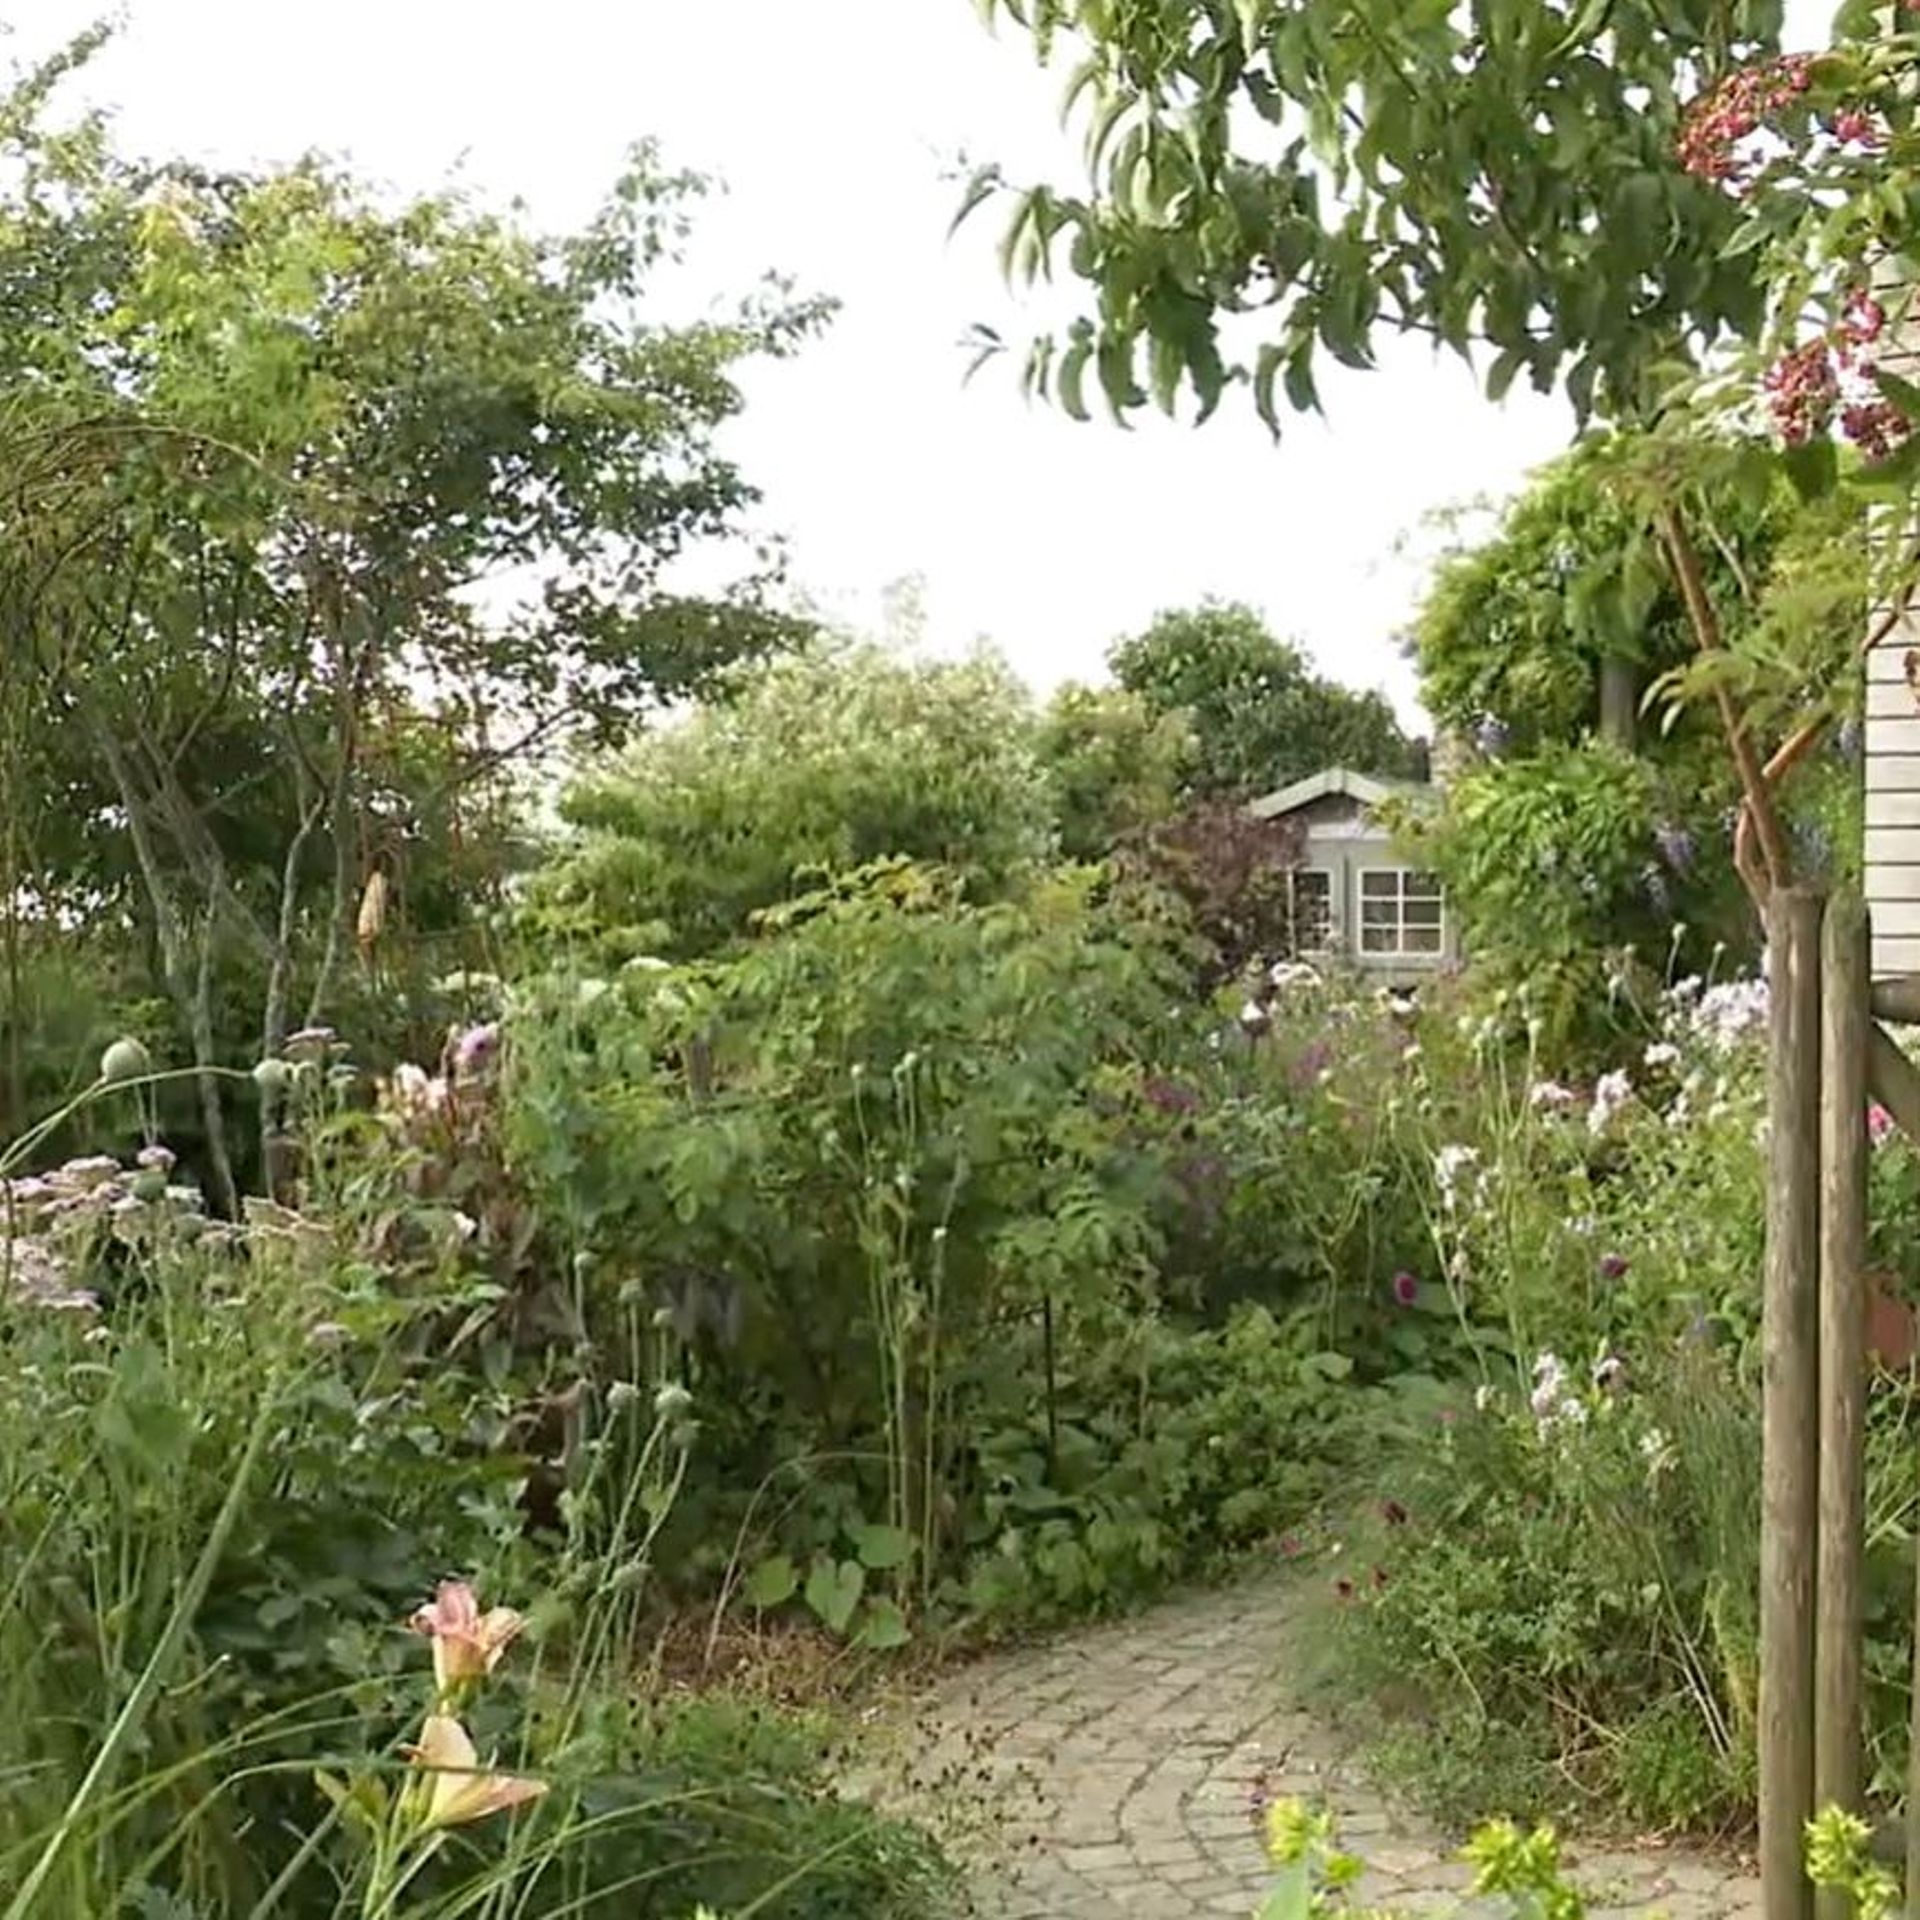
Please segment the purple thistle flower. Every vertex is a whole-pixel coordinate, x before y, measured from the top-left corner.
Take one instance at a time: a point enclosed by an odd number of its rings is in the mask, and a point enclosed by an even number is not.
[[[1416,1303],[1419,1290],[1419,1283],[1415,1275],[1410,1272],[1403,1270],[1394,1275],[1391,1282],[1391,1291],[1396,1302],[1403,1307],[1410,1307]]]
[[[1598,1271],[1602,1278],[1611,1281],[1623,1279],[1630,1269],[1630,1262],[1627,1257],[1616,1252],[1609,1252],[1601,1256],[1598,1262]]]
[[[1409,1518],[1408,1509],[1396,1499],[1389,1498],[1382,1505],[1382,1516],[1389,1526],[1401,1526],[1406,1524]]]

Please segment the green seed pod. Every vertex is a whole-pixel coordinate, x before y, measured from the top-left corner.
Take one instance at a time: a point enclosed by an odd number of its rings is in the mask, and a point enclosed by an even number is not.
[[[294,1069],[286,1060],[270,1056],[258,1062],[252,1070],[252,1078],[263,1096],[271,1097],[285,1093],[294,1081]]]
[[[152,1072],[152,1060],[148,1050],[142,1042],[130,1036],[123,1036],[108,1046],[102,1054],[99,1066],[99,1078],[105,1084],[118,1084],[144,1077]]]

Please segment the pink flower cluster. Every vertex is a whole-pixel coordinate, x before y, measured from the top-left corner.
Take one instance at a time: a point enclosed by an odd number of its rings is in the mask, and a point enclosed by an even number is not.
[[[1828,431],[1837,419],[1840,433],[1870,461],[1881,461],[1905,441],[1912,427],[1905,414],[1880,388],[1873,351],[1886,327],[1886,315],[1879,302],[1861,288],[1848,294],[1838,326],[1830,334],[1806,342],[1785,354],[1766,374],[1763,385],[1775,428],[1787,446],[1802,446]]]
[[[1733,72],[1690,104],[1677,141],[1677,153],[1685,170],[1705,180],[1738,184],[1748,175],[1749,163],[1738,151],[1739,145],[1807,91],[1811,83],[1811,58],[1803,53],[1764,60]]]

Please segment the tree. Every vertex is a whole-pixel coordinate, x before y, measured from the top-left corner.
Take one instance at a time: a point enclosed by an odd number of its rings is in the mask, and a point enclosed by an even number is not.
[[[1183,780],[1196,748],[1185,714],[1159,710],[1136,691],[1069,684],[1059,689],[1040,720],[1037,750],[1052,782],[1061,849],[1069,858],[1086,861],[1103,860],[1123,839],[1170,817],[1177,809]]]
[[[1525,756],[1553,742],[1573,744],[1592,731],[1670,762],[1679,743],[1699,744],[1700,721],[1676,713],[1654,728],[1638,724],[1642,698],[1693,659],[1696,644],[1681,595],[1647,516],[1612,483],[1612,471],[1634,455],[1628,436],[1595,437],[1535,475],[1482,540],[1446,555],[1434,574],[1415,623],[1414,640],[1423,703],[1438,725],[1466,739],[1487,732],[1507,756]],[[1707,588],[1729,631],[1738,634],[1759,617],[1763,599],[1789,583],[1801,618],[1817,595],[1819,621],[1865,610],[1856,584],[1865,559],[1858,520],[1803,501],[1781,474],[1757,494],[1722,485],[1697,503],[1709,537],[1702,554]],[[1783,611],[1776,607],[1772,637],[1778,642]]]
[[[94,804],[39,888],[134,909],[197,1062],[215,1062],[214,978],[223,952],[251,953],[262,985],[258,1047],[271,1054],[295,1020],[319,1021],[337,998],[369,882],[528,755],[580,737],[619,738],[660,703],[698,690],[719,667],[793,637],[747,590],[721,601],[690,601],[665,589],[662,569],[694,543],[726,535],[754,496],[713,438],[740,404],[731,369],[746,355],[791,351],[824,313],[773,290],[723,322],[665,329],[644,318],[650,274],[678,243],[698,181],[669,175],[642,149],[601,214],[578,235],[538,236],[447,196],[387,209],[349,177],[317,162],[254,178],[121,158],[100,119],[50,131],[44,102],[87,41],[25,78],[0,108],[8,182],[0,231],[0,382],[115,440],[117,456],[65,490],[55,511],[0,513],[0,642],[26,663],[7,690]],[[227,1161],[211,1080],[202,1104],[216,1170]]]
[[[1060,261],[1090,288],[1093,309],[1031,356],[1028,379],[1083,415],[1089,370],[1117,413],[1191,390],[1206,413],[1240,380],[1276,432],[1282,407],[1315,408],[1319,354],[1366,367],[1377,328],[1417,331],[1461,354],[1491,347],[1486,384],[1496,396],[1523,372],[1544,391],[1562,380],[1578,411],[1632,412],[1650,403],[1674,354],[1752,330],[1764,306],[1754,260],[1728,246],[1741,217],[1711,183],[1683,169],[1675,149],[1690,88],[1777,47],[1781,0],[1317,0],[1176,0],[1118,8],[1106,0],[983,0],[985,16],[1024,29],[1044,58],[1063,47],[1076,59],[1068,96],[1087,124],[1088,190],[1077,196],[1040,185],[1018,193],[1003,250],[1009,269],[1030,280]],[[1008,191],[992,167],[975,178],[969,207]]]
[[[1118,643],[1108,657],[1119,684],[1160,714],[1183,713],[1191,725],[1195,747],[1183,777],[1186,790],[1197,797],[1250,797],[1332,765],[1395,778],[1414,774],[1419,754],[1401,730],[1386,699],[1376,692],[1357,692],[1311,672],[1298,649],[1274,637],[1256,613],[1241,604],[1209,602],[1193,610],[1161,614],[1145,632]]]
[[[960,663],[911,663],[871,646],[824,645],[755,669],[678,724],[642,739],[619,763],[576,784],[562,805],[576,839],[542,880],[536,917],[550,928],[587,931],[639,951],[689,957],[715,951],[749,933],[755,916],[833,877],[899,857],[954,869],[975,898],[1000,892],[1053,849],[1053,795],[1037,755],[1030,699],[1002,661],[985,653]]]

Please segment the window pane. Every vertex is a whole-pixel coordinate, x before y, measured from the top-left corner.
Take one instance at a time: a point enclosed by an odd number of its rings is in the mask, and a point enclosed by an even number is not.
[[[1403,916],[1406,924],[1410,926],[1437,927],[1441,924],[1443,910],[1441,901],[1436,898],[1411,898],[1404,903]]]
[[[1361,942],[1363,953],[1392,953],[1399,950],[1397,928],[1390,926],[1363,925]]]
[[[1397,899],[1399,891],[1400,874],[1393,870],[1368,870],[1361,874],[1362,897],[1368,899]]]
[[[1393,900],[1366,899],[1362,901],[1361,915],[1363,927],[1396,927],[1399,923],[1400,912],[1398,902]]]
[[[1324,902],[1330,898],[1330,874],[1324,870],[1301,870],[1294,875],[1296,893],[1303,898],[1316,899]]]
[[[1425,954],[1440,953],[1442,946],[1442,935],[1440,926],[1436,924],[1431,926],[1409,926],[1405,938],[1405,951]]]
[[[1405,893],[1410,898],[1439,898],[1442,890],[1438,876],[1430,873],[1409,872],[1405,876]]]

